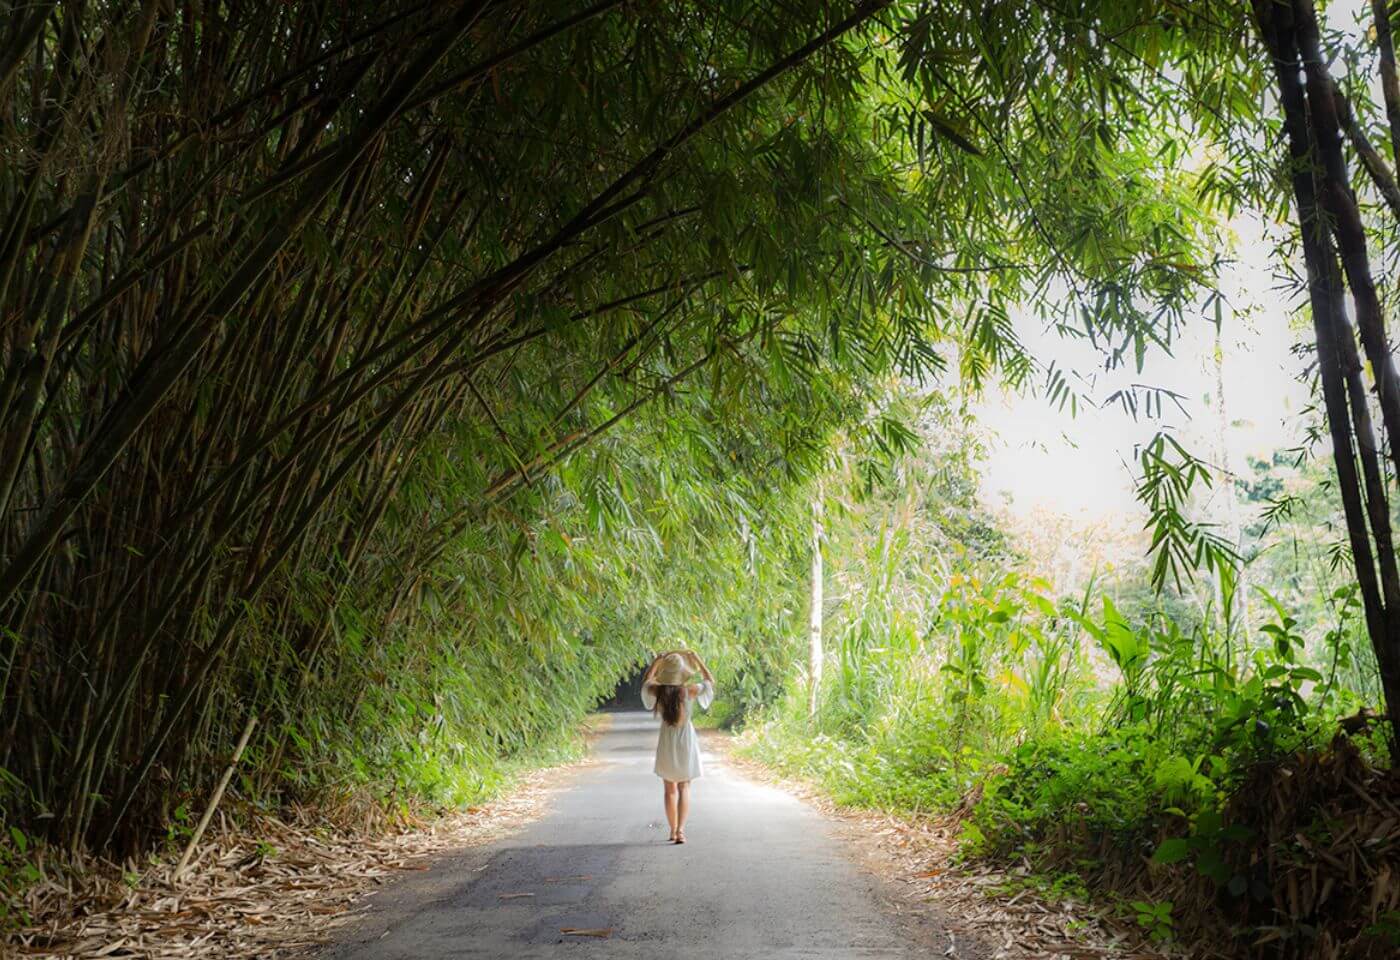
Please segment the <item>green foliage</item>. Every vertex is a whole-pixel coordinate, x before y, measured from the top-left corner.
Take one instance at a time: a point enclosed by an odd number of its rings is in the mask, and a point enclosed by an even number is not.
[[[1169,942],[1173,937],[1172,901],[1153,903],[1142,901],[1133,901],[1131,905],[1134,911],[1137,924],[1147,932],[1152,939],[1161,942]]]
[[[490,785],[497,760],[553,739],[651,647],[680,640],[729,657],[722,678],[740,710],[772,697],[787,672],[785,593],[763,593],[790,558],[781,497],[814,468],[839,427],[858,445],[898,447],[902,429],[876,405],[895,378],[929,379],[962,333],[952,305],[969,301],[979,278],[908,254],[884,235],[922,246],[954,239],[933,179],[910,175],[906,141],[875,136],[886,107],[871,93],[897,60],[880,4],[809,3],[760,12],[728,4],[677,17],[670,7],[550,2],[526,7],[398,4],[249,4],[191,28],[188,10],[100,3],[43,14],[6,54],[2,165],[0,455],[0,766],[13,775],[0,795],[5,814],[67,843],[134,849],[161,835],[173,809],[207,789],[249,713],[263,717],[239,788],[265,799],[363,787],[373,795],[469,796]],[[1003,303],[1020,292],[1014,275],[987,294]],[[958,257],[985,249],[971,236]]]
[[[1382,914],[1377,922],[1366,928],[1366,933],[1383,939],[1389,946],[1400,947],[1400,911],[1392,910]]]
[[[847,680],[826,685],[821,712],[808,719],[803,696],[794,694],[747,734],[743,749],[778,768],[815,781],[841,803],[912,813],[959,811],[963,854],[1030,863],[1048,885],[1050,875],[1095,888],[1103,876],[1139,869],[1147,858],[1164,870],[1185,868],[1205,879],[1226,899],[1269,896],[1256,877],[1236,865],[1251,863],[1256,836],[1249,827],[1223,822],[1225,806],[1260,763],[1321,748],[1333,737],[1338,713],[1360,703],[1310,663],[1296,621],[1277,604],[1257,635],[1266,639],[1236,663],[1227,658],[1224,637],[1208,632],[1183,633],[1170,622],[1131,624],[1107,596],[1099,597],[1103,618],[1084,616],[1090,598],[1056,606],[1012,575],[987,580],[954,573],[938,602],[935,623],[911,648],[895,642],[880,660],[869,659],[855,688],[873,691],[866,699],[852,699]],[[1132,902],[1130,915],[1153,940],[1170,941],[1177,930],[1170,902]],[[1054,680],[1041,680],[1047,660],[1058,664]]]
[[[594,5],[554,1],[524,5],[236,4],[194,24],[185,8],[104,3],[45,8],[6,52],[1,168],[0,345],[0,812],[67,845],[130,848],[180,830],[249,714],[262,719],[235,788],[257,802],[348,796],[461,803],[491,792],[516,760],[556,749],[589,706],[656,647],[695,646],[717,666],[726,720],[769,711],[770,750],[858,800],[907,809],[953,801],[995,767],[1041,747],[1066,757],[1129,737],[1106,767],[1078,771],[1106,796],[1131,763],[1152,761],[1112,815],[1139,819],[1159,801],[1199,806],[1239,755],[1278,746],[1344,701],[1360,655],[1354,597],[1328,589],[1335,625],[1319,645],[1318,614],[1277,614],[1266,646],[1094,590],[1065,600],[1023,566],[972,495],[978,438],[951,385],[1034,387],[1071,411],[1081,402],[1053,357],[1032,357],[1015,333],[1022,311],[1136,369],[1172,345],[1195,305],[1219,307],[1220,215],[1281,202],[1277,164],[1257,149],[1268,63],[1249,55],[1249,24],[1199,3],[958,4],[831,2]],[[1152,513],[1158,587],[1207,570],[1233,598],[1234,547],[1189,517],[1189,498],[1211,471],[1166,434],[1143,450],[1142,496]],[[809,721],[794,691],[809,499],[818,476],[828,501],[837,613],[820,713]],[[1110,398],[1134,414],[1159,413],[1171,394],[1145,386]],[[1059,788],[1047,798],[992,792],[1048,824]],[[1005,846],[995,798],[970,837]]]
[[[1271,895],[1247,869],[1261,840],[1250,827],[1225,821],[1226,809],[1253,771],[1284,758],[1322,749],[1335,737],[1338,718],[1372,701],[1347,685],[1339,666],[1350,656],[1368,657],[1354,590],[1339,588],[1325,604],[1334,619],[1301,621],[1286,603],[1258,584],[1263,565],[1252,568],[1251,608],[1239,602],[1241,578],[1230,549],[1212,559],[1214,582],[1198,582],[1172,606],[1120,603],[1121,586],[1094,579],[1075,597],[1055,597],[1050,584],[1029,574],[994,535],[980,552],[947,544],[961,510],[978,511],[974,500],[955,500],[956,483],[941,488],[947,510],[927,509],[919,478],[957,467],[925,436],[921,464],[833,521],[828,562],[840,601],[828,612],[829,668],[814,716],[798,686],[747,731],[741,748],[777,768],[816,782],[839,802],[915,814],[957,812],[963,854],[1031,864],[1037,890],[1081,886],[1102,895],[1105,877],[1127,878],[1144,869],[1187,872],[1227,902],[1259,902]],[[1125,915],[1155,941],[1174,940],[1184,922],[1196,930],[1200,921],[1165,899],[1124,902]],[[1215,614],[1216,605],[1250,611],[1248,624]],[[1184,512],[1191,506],[1184,487],[1175,503]],[[1364,749],[1385,756],[1378,737]]]
[[[1357,584],[1346,562],[1349,555],[1341,506],[1331,466],[1302,450],[1276,451],[1268,460],[1252,459],[1248,474],[1235,481],[1243,502],[1255,509],[1257,518],[1244,528],[1243,552],[1251,577],[1270,586],[1271,603],[1282,604],[1297,621],[1293,629],[1307,636],[1322,636],[1318,651],[1329,686],[1342,692],[1353,691],[1366,703],[1380,702],[1380,681],[1361,610]]]
[[[1256,109],[1260,69],[1212,70],[1239,36],[1191,5],[1169,23],[1150,6],[876,2],[674,5],[319,3],[297,1],[216,10],[100,2],[25,11],[0,80],[0,222],[0,370],[0,721],[5,813],[69,843],[133,849],[161,834],[172,810],[209,786],[248,714],[262,715],[245,788],[263,798],[364,783],[375,794],[470,795],[454,773],[542,743],[651,646],[683,640],[713,654],[737,712],[772,701],[791,675],[794,492],[837,450],[852,488],[877,486],[916,430],[901,388],[957,374],[975,389],[998,378],[1022,386],[1055,369],[1019,343],[1012,319],[1023,304],[1120,365],[1170,346],[1191,302],[1208,294],[1219,251],[1215,212],[1234,198],[1228,180],[1181,169],[1185,138],[1198,124],[1178,85],[1239,112]],[[993,625],[968,622],[960,677],[971,731]],[[851,701],[868,700],[861,667],[885,629],[871,615],[846,638]],[[964,510],[963,531],[974,552],[995,535]]]
[[[25,922],[29,919],[17,905],[22,904],[22,893],[41,879],[41,873],[30,855],[34,840],[18,826],[10,825],[7,830],[0,834],[0,931]],[[0,828],[5,825],[0,819]]]
[[[1212,482],[1210,469],[1169,434],[1159,433],[1143,449],[1140,455],[1141,474],[1136,496],[1149,511],[1148,526],[1154,532],[1150,550],[1155,556],[1151,582],[1159,591],[1170,582],[1180,589],[1184,580],[1199,570],[1228,573],[1238,560],[1235,548],[1206,526],[1189,520],[1188,507],[1190,495]]]

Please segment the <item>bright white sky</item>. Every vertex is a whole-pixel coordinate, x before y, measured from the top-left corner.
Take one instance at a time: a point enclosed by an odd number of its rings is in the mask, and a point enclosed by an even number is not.
[[[1081,408],[1076,418],[1059,411],[1037,396],[1015,396],[994,388],[974,409],[978,418],[995,436],[982,478],[985,500],[1022,516],[1039,507],[1093,521],[1138,514],[1134,489],[1136,448],[1164,426],[1170,427],[1194,455],[1216,461],[1218,421],[1214,405],[1215,374],[1213,357],[1215,330],[1213,315],[1190,318],[1172,355],[1151,354],[1142,374],[1131,368],[1103,372],[1101,358],[1091,346],[1042,330],[1035,318],[1022,318],[1019,331],[1032,353],[1093,378],[1093,386],[1080,385],[1081,392],[1100,404],[1121,387],[1137,382],[1167,388],[1181,395],[1185,413],[1169,404],[1159,420],[1134,418],[1119,405]],[[1270,261],[1271,247],[1257,221],[1243,219],[1232,226],[1239,237],[1238,262],[1227,269],[1221,284],[1231,308],[1225,310],[1223,331],[1225,400],[1230,423],[1226,436],[1232,470],[1244,470],[1247,454],[1266,458],[1277,448],[1297,446],[1303,433],[1301,412],[1310,402],[1303,376],[1306,361],[1290,352],[1299,335],[1290,328],[1288,292],[1278,289]]]
[[[1216,461],[1218,421],[1214,405],[1214,323],[1210,315],[1192,319],[1172,355],[1151,354],[1141,375],[1132,369],[1104,372],[1094,349],[1039,329],[1038,321],[1024,318],[1018,330],[1033,354],[1088,376],[1098,374],[1089,396],[1100,404],[1122,386],[1136,382],[1169,388],[1182,395],[1186,413],[1169,408],[1161,421],[1135,420],[1120,407],[1084,409],[1073,419],[1035,396],[1012,396],[994,388],[974,409],[980,421],[996,435],[981,483],[985,502],[1024,517],[1038,507],[1092,521],[1120,520],[1143,515],[1134,498],[1135,449],[1168,425],[1195,456]],[[1230,225],[1238,237],[1237,262],[1225,272],[1221,287],[1234,310],[1225,312],[1223,328],[1225,403],[1230,423],[1226,436],[1230,469],[1244,472],[1249,455],[1267,458],[1274,450],[1297,446],[1303,438],[1303,411],[1311,401],[1302,378],[1307,361],[1290,350],[1301,334],[1290,327],[1290,292],[1279,288],[1263,223],[1245,216]],[[1365,0],[1334,0],[1325,11],[1326,26],[1359,39],[1371,13]],[[1347,71],[1344,58],[1329,65],[1339,79]],[[1375,102],[1382,101],[1378,76],[1371,79]]]

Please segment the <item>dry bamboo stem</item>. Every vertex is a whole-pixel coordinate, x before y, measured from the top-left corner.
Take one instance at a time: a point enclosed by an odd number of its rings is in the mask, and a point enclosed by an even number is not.
[[[180,876],[190,861],[198,844],[209,824],[235,771],[237,765],[250,739],[257,722],[256,714],[249,717],[230,761],[212,795],[203,815],[197,825],[172,875],[172,883],[178,882]]]

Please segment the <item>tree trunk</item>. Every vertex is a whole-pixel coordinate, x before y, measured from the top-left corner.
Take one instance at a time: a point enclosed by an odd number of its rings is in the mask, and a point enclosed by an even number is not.
[[[1306,267],[1324,404],[1352,556],[1367,627],[1380,670],[1394,747],[1400,726],[1400,582],[1392,539],[1381,454],[1377,444],[1354,331],[1345,314],[1343,275],[1351,282],[1361,340],[1373,365],[1385,432],[1395,454],[1397,425],[1395,373],[1370,272],[1359,213],[1347,183],[1331,80],[1318,54],[1318,32],[1312,0],[1297,0],[1292,4],[1255,0],[1254,12],[1265,47],[1274,63],[1289,153],[1289,164]]]
[[[1400,80],[1397,76],[1389,0],[1372,0],[1372,5],[1377,49],[1379,54],[1383,96],[1385,102],[1394,163],[1400,164]]]

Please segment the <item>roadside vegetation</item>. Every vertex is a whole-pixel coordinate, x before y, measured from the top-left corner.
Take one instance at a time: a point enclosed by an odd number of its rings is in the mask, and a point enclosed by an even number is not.
[[[1093,899],[1155,940],[1183,947],[1213,944],[1222,955],[1240,955],[1261,939],[1267,950],[1302,956],[1389,957],[1396,946],[1395,914],[1386,908],[1394,850],[1394,791],[1387,734],[1370,709],[1379,692],[1374,663],[1347,574],[1323,564],[1267,564],[1271,550],[1295,546],[1304,551],[1326,542],[1328,493],[1312,469],[1266,472],[1312,509],[1311,524],[1251,524],[1241,551],[1254,595],[1246,622],[1234,567],[1221,567],[1222,576],[1156,591],[1142,557],[1147,541],[1127,544],[1072,586],[1037,576],[1038,558],[1016,550],[1015,522],[990,516],[971,495],[970,464],[933,448],[947,424],[933,423],[924,462],[907,464],[897,483],[827,515],[828,596],[824,675],[814,714],[803,682],[746,727],[740,746],[745,754],[817,785],[841,804],[951,820],[959,831],[961,856],[1031,864],[1029,883],[1044,895]],[[1270,485],[1240,480],[1236,494],[1263,519],[1280,502],[1248,499]],[[1273,592],[1287,590],[1297,605],[1287,607]],[[1088,537],[1068,549],[1093,552]]]
[[[967,856],[1028,857],[1044,877],[1116,895],[1163,942],[1228,936],[1265,956],[1380,957],[1393,948],[1399,893],[1391,764],[1400,691],[1400,578],[1389,506],[1400,461],[1400,391],[1387,320],[1400,241],[1400,103],[1389,7],[1320,10],[1314,0],[976,3],[866,0],[675,4],[657,0],[206,3],[0,2],[0,835],[2,922],[23,926],[20,893],[98,855],[137,868],[206,811],[383,810],[471,803],[498,788],[505,770],[558,749],[590,708],[654,648],[693,644],[717,667],[727,721],[754,729],[753,751],[855,803],[960,817]],[[1260,319],[1297,342],[1315,398],[1304,448],[1230,474],[1165,430],[1139,452],[1147,535],[1129,562],[1065,570],[974,497],[981,433],[966,404],[994,386],[1035,394],[1068,417],[1092,403],[1151,418],[1180,401],[1150,376],[1189,325],[1238,321],[1222,285],[1238,216],[1262,220],[1293,315]],[[1091,348],[1103,368],[1135,371],[1131,388],[1096,397],[1092,377],[1018,335],[1029,322]],[[1220,525],[1199,510],[1205,489],[1231,489],[1245,521]]]

